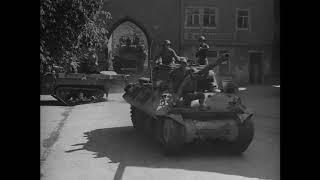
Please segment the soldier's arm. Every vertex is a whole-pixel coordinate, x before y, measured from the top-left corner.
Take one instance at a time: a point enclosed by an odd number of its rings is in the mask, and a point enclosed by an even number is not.
[[[180,61],[180,57],[178,56],[177,55],[175,51],[173,50],[171,51],[173,55],[173,57],[175,60],[175,61],[179,62]]]
[[[162,54],[162,51],[160,51],[155,57],[155,61],[154,59],[155,63],[162,63],[161,58],[160,58]]]
[[[203,46],[198,49],[201,50],[208,50],[209,49],[209,45],[208,44],[204,44]]]

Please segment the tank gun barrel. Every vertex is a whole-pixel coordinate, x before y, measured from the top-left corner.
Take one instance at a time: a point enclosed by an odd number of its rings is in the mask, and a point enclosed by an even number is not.
[[[229,59],[229,53],[224,53],[213,63],[207,65],[202,69],[196,73],[192,74],[192,73],[186,76],[183,81],[179,87],[177,92],[176,95],[176,99],[179,99],[181,97],[182,93],[185,88],[186,85],[195,78],[197,79],[203,77],[203,76],[208,74],[210,70],[214,69],[215,67],[219,65],[223,62]]]
[[[228,60],[229,56],[230,56],[229,53],[225,53],[223,54],[213,63],[211,63],[207,65],[201,70],[198,72],[196,73],[201,76],[202,75],[206,74],[211,70],[215,68],[217,66],[221,64],[225,61]]]

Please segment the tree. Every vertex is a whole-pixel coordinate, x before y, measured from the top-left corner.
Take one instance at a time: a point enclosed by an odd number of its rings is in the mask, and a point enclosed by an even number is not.
[[[105,45],[107,41],[107,32],[106,28],[108,24],[108,21],[111,17],[110,13],[102,9],[103,5],[103,0],[40,0],[40,73],[47,71],[49,66],[56,65],[61,66],[66,70],[75,62],[86,61],[93,54]]]

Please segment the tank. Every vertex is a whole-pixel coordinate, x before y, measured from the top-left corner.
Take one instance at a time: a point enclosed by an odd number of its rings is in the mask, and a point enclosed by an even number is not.
[[[199,141],[220,141],[227,145],[228,152],[241,154],[249,147],[254,135],[254,127],[252,119],[254,112],[241,103],[241,99],[237,94],[236,87],[232,92],[230,85],[227,92],[215,91],[210,84],[212,84],[211,78],[208,78],[209,72],[227,58],[227,54],[220,57],[215,63],[204,66],[196,66],[190,67],[196,69],[189,75],[185,76],[183,82],[179,85],[177,93],[173,93],[168,86],[170,77],[174,76],[174,70],[180,67],[179,65],[168,67],[155,66],[152,70],[151,77],[147,78],[140,78],[138,82],[126,85],[123,97],[131,106],[131,118],[133,126],[136,130],[153,136],[157,141],[161,143],[165,154],[174,154],[179,153],[184,144]],[[201,92],[204,96],[204,104],[200,105],[199,100],[193,100],[190,105],[185,105],[186,99],[181,96],[181,92],[191,87],[195,87],[194,94]],[[200,89],[198,85],[200,81],[202,85]]]
[[[70,73],[59,73],[53,76],[53,83],[45,83],[51,87],[51,95],[59,101],[66,105],[70,106],[79,104],[84,103],[98,102],[106,100],[108,96],[110,87],[114,84],[121,82],[127,83],[127,75],[119,74],[112,71],[104,71],[99,74]]]
[[[144,51],[143,46],[135,45],[123,45],[119,47],[118,51],[118,55],[115,56],[113,60],[113,67],[117,73],[122,73],[122,70],[126,68],[136,68],[137,72],[142,72],[144,68],[144,64],[146,56],[146,52]]]

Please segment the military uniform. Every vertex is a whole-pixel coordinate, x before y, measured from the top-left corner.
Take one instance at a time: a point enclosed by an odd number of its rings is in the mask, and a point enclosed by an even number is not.
[[[198,59],[198,63],[201,65],[207,65],[208,63],[207,57],[207,53],[209,49],[209,45],[205,43],[204,43],[200,45],[199,48],[198,53],[197,51],[196,56]]]
[[[203,93],[199,92],[197,92],[196,93],[198,84],[197,85],[197,80],[191,80],[186,84],[184,85],[181,96],[183,97],[184,101],[184,106],[186,107],[190,107],[193,100],[199,100],[199,103],[202,105],[204,102],[205,97]],[[182,66],[182,67],[179,68],[174,70],[170,75],[170,79],[171,91],[175,92],[176,94],[179,88],[182,84],[186,76],[191,75],[191,79],[192,77],[193,79],[192,74],[194,71],[194,69]]]
[[[162,60],[162,64],[165,65],[169,65],[173,62],[173,58],[175,61],[179,61],[179,58],[176,53],[172,48],[168,48],[166,49],[162,49],[159,55],[159,58],[160,56]]]
[[[87,58],[89,59],[83,59],[81,62],[81,66],[80,64],[81,69],[80,73],[93,74],[99,74],[100,70],[99,69],[98,63],[98,59],[96,55],[92,55]]]

